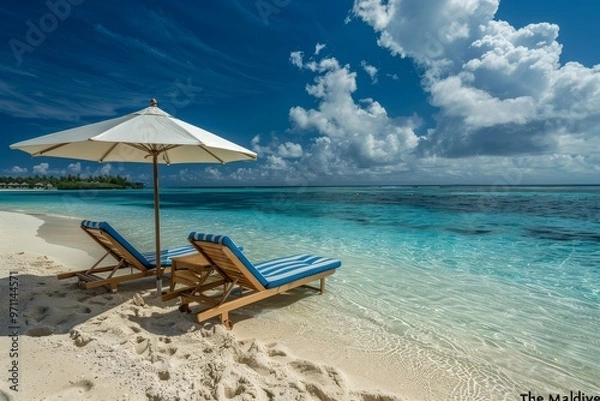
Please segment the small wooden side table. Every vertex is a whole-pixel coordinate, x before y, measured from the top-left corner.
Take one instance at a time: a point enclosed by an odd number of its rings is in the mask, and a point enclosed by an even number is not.
[[[174,291],[177,284],[181,284],[187,287],[196,286],[206,281],[213,269],[210,263],[199,253],[196,253],[191,255],[176,257],[172,257],[170,292]]]

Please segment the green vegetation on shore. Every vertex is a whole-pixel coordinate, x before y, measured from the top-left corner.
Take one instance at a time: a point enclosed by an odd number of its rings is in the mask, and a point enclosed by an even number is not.
[[[0,176],[0,189],[96,189],[139,189],[145,186],[141,183],[135,183],[130,181],[126,178],[119,176],[92,176],[84,178],[78,175],[70,175],[58,177],[36,175],[31,177],[20,177]]]

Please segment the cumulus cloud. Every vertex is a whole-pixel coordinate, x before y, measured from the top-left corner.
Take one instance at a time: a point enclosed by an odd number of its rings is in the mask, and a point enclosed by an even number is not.
[[[457,48],[467,48],[473,40],[469,40],[478,34],[479,27],[492,19],[498,8],[499,0],[468,0],[464,1],[446,0],[354,0],[353,13],[370,25],[380,34],[378,44],[403,57],[411,57],[420,62],[429,63],[433,61],[458,56],[453,50]]]
[[[495,20],[495,16],[500,0],[354,0],[353,14],[372,26],[378,36],[377,43],[395,55],[411,58],[423,68],[423,88],[429,93],[431,104],[439,109],[436,119],[437,124],[420,144],[419,151],[424,155],[435,154],[448,157],[467,157],[479,155],[511,156],[522,155],[555,155],[555,161],[562,160],[560,155],[571,157],[580,153],[586,155],[596,154],[600,141],[597,134],[600,124],[600,66],[586,67],[576,62],[560,63],[562,45],[558,42],[559,26],[545,22],[533,23],[517,29],[506,21]]]
[[[292,52],[290,58],[291,62],[300,69],[316,73],[313,83],[306,86],[306,92],[318,101],[317,108],[292,107],[288,112],[292,128],[289,134],[295,133],[299,135],[298,141],[291,141],[288,134],[286,141],[280,141],[274,133],[266,140],[257,135],[252,142],[252,149],[262,155],[265,165],[265,170],[274,174],[278,172],[288,180],[310,179],[328,176],[351,176],[363,170],[392,170],[404,168],[420,141],[414,131],[421,122],[418,117],[392,118],[381,104],[372,98],[355,99],[353,94],[357,91],[356,72],[348,65],[342,65],[336,58],[330,57],[316,59],[312,56],[306,61],[302,52]]]
[[[68,165],[67,170],[70,174],[80,174],[82,170],[80,161],[75,163],[72,163]]]
[[[294,158],[299,158],[303,156],[303,150],[301,144],[294,143],[290,142],[283,143],[285,144],[280,144],[277,148],[277,152],[281,157]]]
[[[220,170],[214,167],[206,167],[204,170],[205,173],[208,178],[215,179],[220,179],[222,176],[222,174]]]
[[[419,121],[414,118],[408,118],[402,121],[391,119],[382,105],[371,98],[360,99],[357,103],[352,94],[357,90],[356,72],[351,71],[349,64],[343,66],[334,58],[326,58],[305,63],[303,67],[319,74],[315,79],[313,85],[307,85],[306,89],[308,93],[321,101],[317,109],[307,109],[297,106],[290,109],[290,119],[295,127],[302,130],[312,130],[325,137],[330,141],[315,141],[311,153],[315,158],[315,149],[324,152],[320,156],[330,153],[329,160],[362,167],[371,167],[381,165],[394,165],[400,163],[418,145],[418,139],[414,131]]]
[[[112,165],[109,163],[107,164],[105,164],[101,167],[97,169],[95,174],[93,175],[102,175],[100,176],[110,175],[110,173],[112,169]]]
[[[378,80],[377,75],[379,70],[375,67],[369,64],[364,60],[361,61],[361,66],[364,70],[370,77],[372,81],[372,83],[377,83]]]
[[[251,147],[254,152],[257,153],[260,158],[273,153],[276,146],[278,146],[278,143],[273,143],[277,141],[274,136],[270,145],[264,146],[261,145],[261,135],[256,135],[251,141]]]
[[[256,179],[257,175],[258,175],[256,170],[252,168],[238,168],[234,171],[232,172],[227,176],[231,179],[235,181],[246,182],[250,182]]]
[[[289,169],[288,164],[284,158],[280,156],[270,155],[268,157],[267,155],[266,165],[268,169],[277,170],[285,170]]]
[[[309,179],[350,177],[356,182],[380,181],[385,177],[404,172],[403,181],[419,183],[486,182],[503,185],[556,181],[557,168],[571,179],[595,180],[600,168],[600,66],[587,67],[577,62],[560,63],[562,46],[559,42],[559,26],[545,22],[534,23],[518,28],[505,21],[495,19],[500,0],[354,0],[352,15],[372,26],[377,35],[377,44],[394,55],[413,60],[421,73],[421,84],[432,106],[438,108],[430,127],[425,127],[418,116],[398,117],[389,115],[384,105],[367,95],[357,98],[357,70],[364,70],[374,83],[383,73],[364,60],[357,66],[344,65],[335,57],[319,56],[323,47],[318,43],[312,56],[299,51],[290,53],[290,62],[301,70],[314,73],[314,80],[306,85],[306,91],[316,102],[314,106],[298,105],[288,110],[291,127],[283,141],[276,134],[256,136],[251,145],[261,156],[266,168],[261,172],[263,178],[276,175]],[[386,71],[385,77],[399,81],[396,71]]]
[[[299,51],[295,51],[290,54],[290,61],[294,66],[298,67],[302,67],[303,63],[303,52]]]
[[[49,163],[41,163],[37,165],[34,165],[33,168],[33,173],[39,175],[47,175],[48,173],[49,167]]]
[[[24,174],[28,172],[28,170],[29,169],[18,166],[13,166],[11,170],[12,173],[17,174]]]
[[[315,47],[314,55],[319,55],[319,54],[326,46],[325,44],[317,43]]]

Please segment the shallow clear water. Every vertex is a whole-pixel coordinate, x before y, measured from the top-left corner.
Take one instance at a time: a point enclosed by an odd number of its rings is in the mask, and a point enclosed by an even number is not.
[[[458,188],[359,187],[351,188],[166,189],[161,192],[162,237],[164,246],[182,244],[190,231],[226,233],[242,246],[253,261],[304,251],[340,258],[344,266],[330,279],[326,302],[320,297],[310,297],[291,307],[285,319],[309,327],[314,336],[348,348],[380,355],[394,365],[387,367],[431,387],[431,399],[438,399],[435,388],[453,389],[444,399],[520,399],[519,394],[528,391],[544,395],[579,391],[600,396],[600,187],[534,188]],[[109,221],[142,250],[153,249],[153,207],[151,191],[140,191],[32,192],[0,192],[0,209],[68,215]],[[314,325],[315,315],[337,322],[333,325]]]

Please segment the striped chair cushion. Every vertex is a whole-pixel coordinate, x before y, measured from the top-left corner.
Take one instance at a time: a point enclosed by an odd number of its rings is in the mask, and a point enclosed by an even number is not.
[[[197,253],[196,249],[191,245],[185,245],[179,247],[168,249],[161,250],[160,256],[161,258],[161,266],[172,266],[172,257],[185,256],[191,254]],[[142,253],[142,254],[148,262],[150,264],[156,266],[156,251],[151,251]]]
[[[96,222],[87,220],[83,220],[81,224],[82,227],[93,229],[99,229],[103,231],[117,242],[124,248],[143,265],[148,269],[154,269],[156,266],[156,252],[154,251],[141,253],[125,239],[107,222]],[[161,266],[171,266],[172,263],[171,258],[177,256],[182,256],[194,253],[197,251],[190,245],[183,246],[171,249],[166,249],[161,251]]]
[[[229,237],[221,235],[208,234],[192,232],[188,238],[195,241],[203,241],[221,244],[229,248],[232,252],[255,278],[266,288],[273,288],[313,275],[329,270],[337,268],[341,266],[340,260],[305,254],[296,255],[279,258],[254,264],[248,260],[246,256],[242,253]]]
[[[259,263],[255,265],[256,269],[263,275],[268,282],[267,288],[277,287],[309,276],[340,267],[342,262],[336,259],[328,258],[307,254],[300,254],[287,257],[279,258]]]

